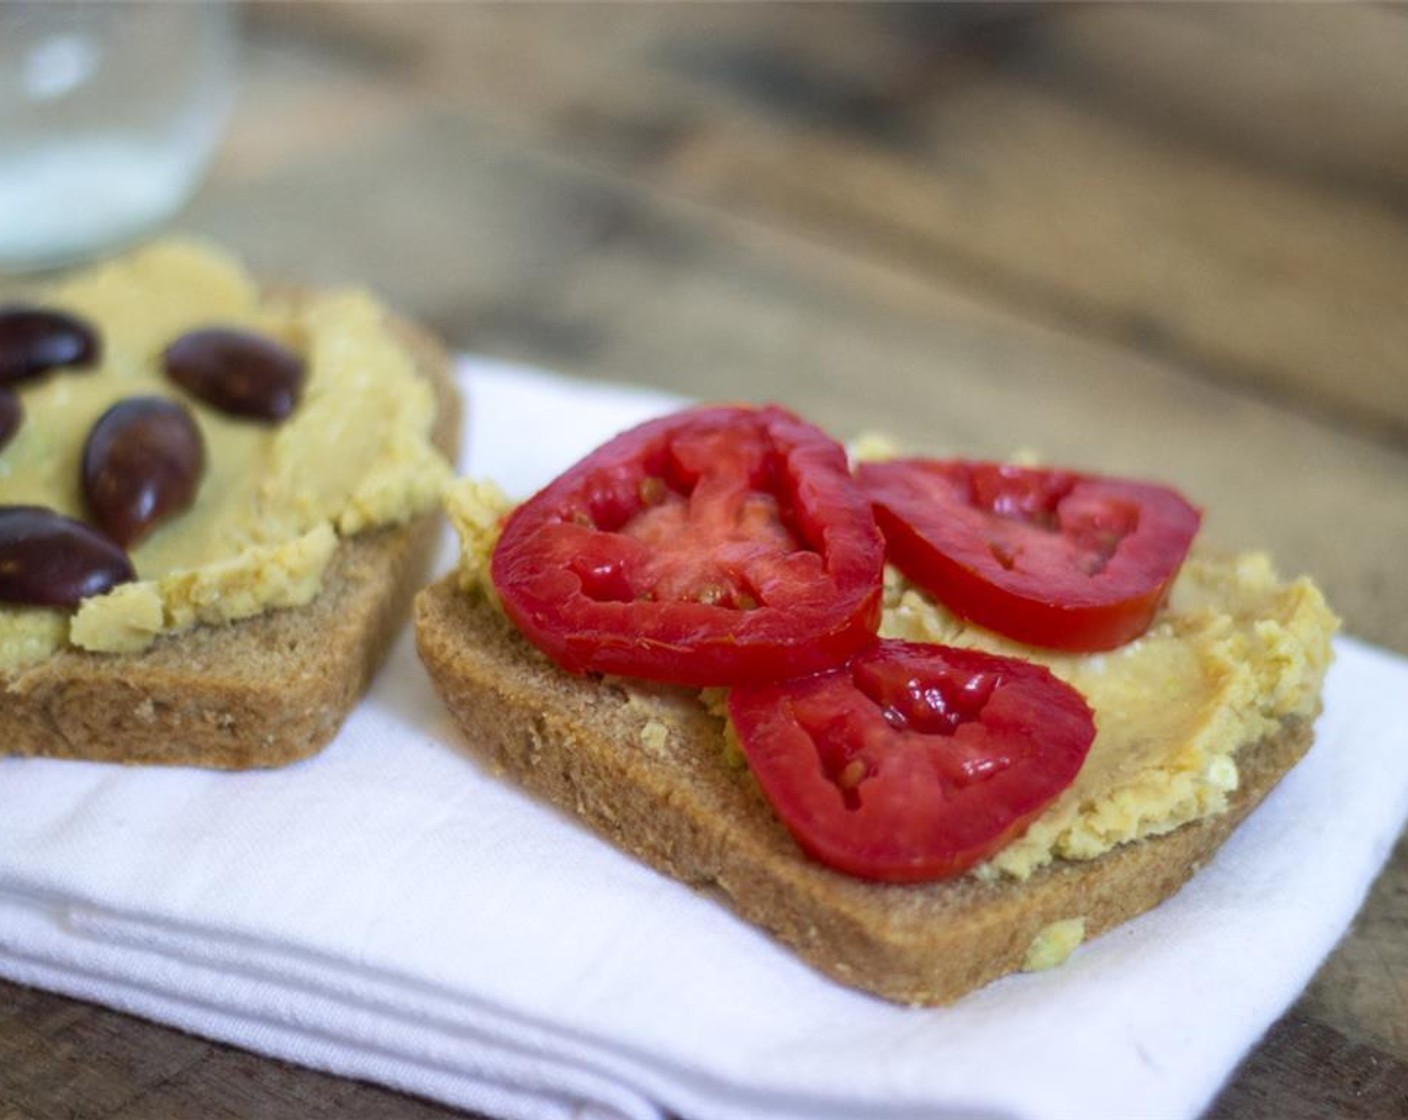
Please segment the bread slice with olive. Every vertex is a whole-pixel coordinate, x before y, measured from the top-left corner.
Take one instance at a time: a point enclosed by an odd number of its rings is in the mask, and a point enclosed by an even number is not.
[[[33,321],[0,343],[0,370],[35,352],[48,360],[10,380],[7,391],[20,404],[20,424],[0,451],[0,522],[13,507],[41,505],[48,521],[19,539],[0,523],[0,551],[13,560],[0,583],[0,721],[6,729],[0,753],[131,763],[177,764],[232,769],[281,765],[312,754],[331,739],[386,653],[427,570],[438,517],[434,506],[458,442],[460,406],[448,357],[435,338],[354,293],[261,291],[233,261],[203,246],[165,243],[39,294],[25,307],[72,318],[95,332],[96,344],[46,335]],[[368,388],[384,381],[393,399],[363,399]],[[300,367],[295,377],[277,366],[287,359]]]
[[[878,590],[879,634],[830,670],[805,664],[812,642],[784,652],[774,681],[758,660],[725,692],[714,669],[685,685],[632,670],[672,663],[708,629],[699,606],[735,605],[712,657],[718,662],[730,632],[746,645],[761,636],[773,577],[791,562],[835,572],[836,521],[816,518],[815,491],[832,487],[786,454],[765,468],[723,472],[759,492],[738,501],[701,462],[729,463],[731,451],[653,438],[619,437],[514,511],[491,486],[469,480],[451,489],[446,506],[463,542],[460,568],[416,598],[419,654],[470,747],[490,766],[651,866],[713,896],[835,980],[900,1003],[945,1004],[1006,973],[1057,963],[1075,944],[1158,904],[1187,880],[1309,747],[1335,620],[1312,583],[1278,579],[1266,557],[1191,558],[1152,604],[1142,634],[1098,653],[1030,647],[969,620],[890,566]],[[1049,532],[1045,515],[1089,477],[1016,479],[1008,472],[1000,533],[1011,532],[1014,507]],[[793,560],[752,547],[740,562],[738,529],[747,524],[807,555]],[[674,561],[712,536],[728,540],[733,561],[692,567]],[[669,612],[654,612],[664,587],[690,597],[689,625],[671,630]],[[1035,774],[1013,742],[990,748],[1013,731],[1041,743]],[[1081,539],[1113,566],[1120,547],[1100,531]],[[1109,611],[1085,617],[1094,640],[1109,645]],[[550,604],[583,592],[596,601],[559,610]],[[1053,793],[1046,770],[1074,770]],[[1088,514],[1098,495],[1084,488],[1076,497]],[[549,580],[552,596],[530,592],[539,577]],[[1078,745],[1090,711],[1094,738]],[[1021,552],[1022,534],[1002,540]]]

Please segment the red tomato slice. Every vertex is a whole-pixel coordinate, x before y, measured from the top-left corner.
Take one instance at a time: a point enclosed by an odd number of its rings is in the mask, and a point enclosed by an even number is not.
[[[770,680],[831,667],[874,640],[881,609],[883,543],[868,502],[851,477],[843,448],[818,429],[780,408],[700,407],[644,424],[609,441],[523,504],[507,519],[491,563],[491,576],[506,613],[531,641],[569,672],[598,671],[698,686]]]
[[[728,696],[729,715],[752,769],[773,808],[805,852],[826,865],[852,875],[891,882],[916,882],[960,874],[1018,836],[1044,807],[1075,779],[1096,733],[1092,713],[1078,692],[1036,664],[970,650],[887,640],[856,656],[844,667],[776,685],[735,687]]]
[[[1175,491],[1154,484],[1061,471],[976,462],[910,459],[863,464],[858,471],[859,482],[873,502],[891,560],[906,576],[956,613],[1004,635],[1032,645],[1074,651],[1109,650],[1129,641],[1146,630],[1185,558],[1202,515]]]

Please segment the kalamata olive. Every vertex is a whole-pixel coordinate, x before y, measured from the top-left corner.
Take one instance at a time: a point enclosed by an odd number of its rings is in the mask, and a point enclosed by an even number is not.
[[[0,506],[0,602],[30,606],[73,607],[85,598],[107,592],[115,586],[137,578],[128,557],[116,543],[90,527],[42,506]]]
[[[160,522],[191,507],[206,463],[203,438],[189,411],[180,403],[153,395],[124,399],[108,409],[93,426],[85,444],[81,467],[83,489],[92,520],[118,544],[130,549]]]
[[[76,316],[54,309],[23,305],[0,306],[0,386],[37,376],[55,367],[93,367],[101,357],[101,344],[95,328]]]
[[[169,345],[163,356],[167,377],[215,408],[239,416],[278,421],[287,417],[296,405],[301,393],[306,367],[301,357],[278,342],[249,332],[223,328],[208,328],[187,333]]]
[[[23,418],[23,410],[18,397],[8,389],[0,388],[0,451],[4,448],[17,431]]]

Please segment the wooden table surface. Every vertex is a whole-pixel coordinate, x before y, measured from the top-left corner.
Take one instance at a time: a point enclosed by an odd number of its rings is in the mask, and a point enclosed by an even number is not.
[[[218,164],[179,225],[223,240],[264,273],[309,282],[362,281],[457,345],[592,377],[668,387],[706,398],[779,398],[841,434],[882,428],[917,446],[993,455],[1033,446],[1054,459],[1172,480],[1210,510],[1205,534],[1221,546],[1267,546],[1284,569],[1320,579],[1350,633],[1405,653],[1408,646],[1408,77],[1408,7],[418,6],[260,6],[246,14],[245,88]],[[280,1064],[48,994],[0,984],[0,1118],[426,1117],[456,1115],[436,1105]],[[1219,1119],[1408,1115],[1408,844],[1401,842],[1350,931],[1298,1002],[1252,1054],[1210,1110]]]

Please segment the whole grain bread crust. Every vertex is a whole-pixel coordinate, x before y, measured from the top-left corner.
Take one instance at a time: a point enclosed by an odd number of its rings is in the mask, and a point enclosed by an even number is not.
[[[1042,928],[1058,920],[1083,917],[1088,938],[1141,913],[1177,891],[1305,752],[1312,738],[1309,720],[1287,720],[1276,734],[1238,749],[1241,783],[1227,812],[1080,862],[1059,860],[1022,882],[966,877],[913,887],[870,883],[839,874],[804,857],[747,773],[725,761],[720,724],[688,690],[566,675],[537,653],[492,606],[461,592],[452,575],[420,593],[415,604],[419,654],[473,751],[536,795],[577,816],[605,838],[657,869],[716,896],[739,915],[773,934],[822,972],[846,984],[907,1004],[943,1004],[1020,967]]]
[[[403,526],[372,531],[340,542],[316,600],[305,607],[274,611],[223,626],[203,626],[161,638],[146,652],[118,655],[67,649],[31,667],[0,676],[0,753],[131,763],[183,764],[225,769],[278,766],[308,756],[327,744],[369,683],[406,616],[412,594],[425,580],[439,514],[428,513]],[[393,318],[390,325],[435,391],[438,408],[432,439],[451,458],[457,449],[462,414],[447,353],[431,335],[409,322]]]

